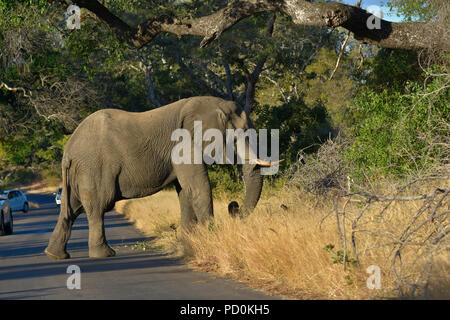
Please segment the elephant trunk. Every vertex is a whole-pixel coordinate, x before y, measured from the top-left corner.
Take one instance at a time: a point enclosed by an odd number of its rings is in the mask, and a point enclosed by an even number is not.
[[[261,194],[263,183],[263,177],[260,172],[260,166],[255,164],[242,164],[243,177],[245,186],[245,195],[244,202],[242,208],[239,208],[238,204],[234,201],[229,204],[228,209],[230,215],[234,216],[239,215],[240,217],[244,217],[248,215],[253,211],[256,206]]]

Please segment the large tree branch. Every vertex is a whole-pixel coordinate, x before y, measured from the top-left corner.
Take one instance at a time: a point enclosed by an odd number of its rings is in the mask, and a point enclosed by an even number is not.
[[[205,46],[217,38],[225,31],[244,18],[263,12],[282,12],[290,16],[295,24],[301,25],[314,26],[342,27],[354,33],[355,38],[365,43],[375,44],[383,47],[392,48],[414,49],[431,48],[450,51],[450,29],[447,23],[427,23],[417,22],[395,23],[383,20],[380,21],[381,28],[370,29],[367,25],[367,20],[373,16],[361,8],[336,2],[320,3],[314,3],[304,0],[239,0],[232,2],[226,7],[212,14],[201,17],[180,17],[164,15],[149,18],[135,27],[130,26],[112,13],[98,1],[86,0],[75,0],[76,4],[93,12],[98,18],[109,26],[116,35],[133,46],[139,48],[151,41],[161,32],[169,32],[179,36],[186,35],[202,36],[201,47]]]

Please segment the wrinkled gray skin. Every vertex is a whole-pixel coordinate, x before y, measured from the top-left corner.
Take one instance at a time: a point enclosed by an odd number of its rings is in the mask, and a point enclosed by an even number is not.
[[[189,130],[193,138],[193,122],[202,120],[203,132],[210,128],[217,128],[223,132],[227,129],[239,128],[246,129],[252,126],[245,114],[235,103],[214,97],[195,97],[181,100],[163,107],[143,113],[134,113],[111,109],[100,110],[86,118],[78,127],[67,143],[62,161],[63,189],[61,208],[58,221],[45,252],[50,258],[63,259],[71,258],[66,249],[74,221],[85,210],[89,225],[89,256],[95,258],[115,256],[114,250],[106,243],[104,225],[104,212],[112,210],[117,200],[144,197],[156,193],[171,183],[175,184],[180,203],[182,228],[188,228],[193,223],[205,223],[213,218],[213,206],[210,182],[205,164],[189,164],[174,165],[171,160],[171,151],[178,141],[171,141],[172,132],[179,127]],[[246,191],[243,207],[239,210],[240,214],[252,212],[259,199],[263,183],[259,166],[251,164],[243,164],[243,174]]]

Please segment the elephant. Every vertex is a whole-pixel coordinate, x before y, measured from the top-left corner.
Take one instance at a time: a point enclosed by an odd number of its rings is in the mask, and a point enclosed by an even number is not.
[[[89,230],[89,258],[100,258],[114,256],[115,252],[108,244],[105,237],[104,222],[104,214],[114,208],[116,201],[153,195],[170,184],[174,184],[178,195],[181,212],[181,229],[189,229],[194,223],[206,223],[214,218],[211,187],[205,162],[194,164],[175,164],[171,156],[171,151],[177,142],[171,140],[172,131],[179,129],[194,130],[194,121],[202,121],[203,129],[214,128],[225,134],[226,129],[245,129],[253,128],[251,121],[246,113],[236,103],[219,98],[203,96],[183,99],[159,108],[144,112],[129,112],[117,109],[102,109],[90,115],[81,122],[67,142],[62,159],[62,201],[58,220],[45,252],[49,257],[57,260],[71,258],[66,249],[74,221],[82,212],[86,212]],[[267,165],[259,160],[255,162],[242,164],[242,173],[245,186],[245,195],[242,208],[238,208],[238,204],[233,202],[230,209],[234,214],[241,215],[252,212],[260,198],[263,182],[260,168]]]

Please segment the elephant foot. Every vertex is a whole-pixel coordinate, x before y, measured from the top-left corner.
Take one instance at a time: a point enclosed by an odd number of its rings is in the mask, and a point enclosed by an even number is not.
[[[44,250],[44,251],[47,256],[55,260],[59,260],[70,259],[70,255],[64,250],[53,250],[48,247]]]
[[[89,257],[92,258],[102,258],[115,256],[116,252],[108,245],[107,244],[103,244],[98,246],[92,247],[89,248]]]

